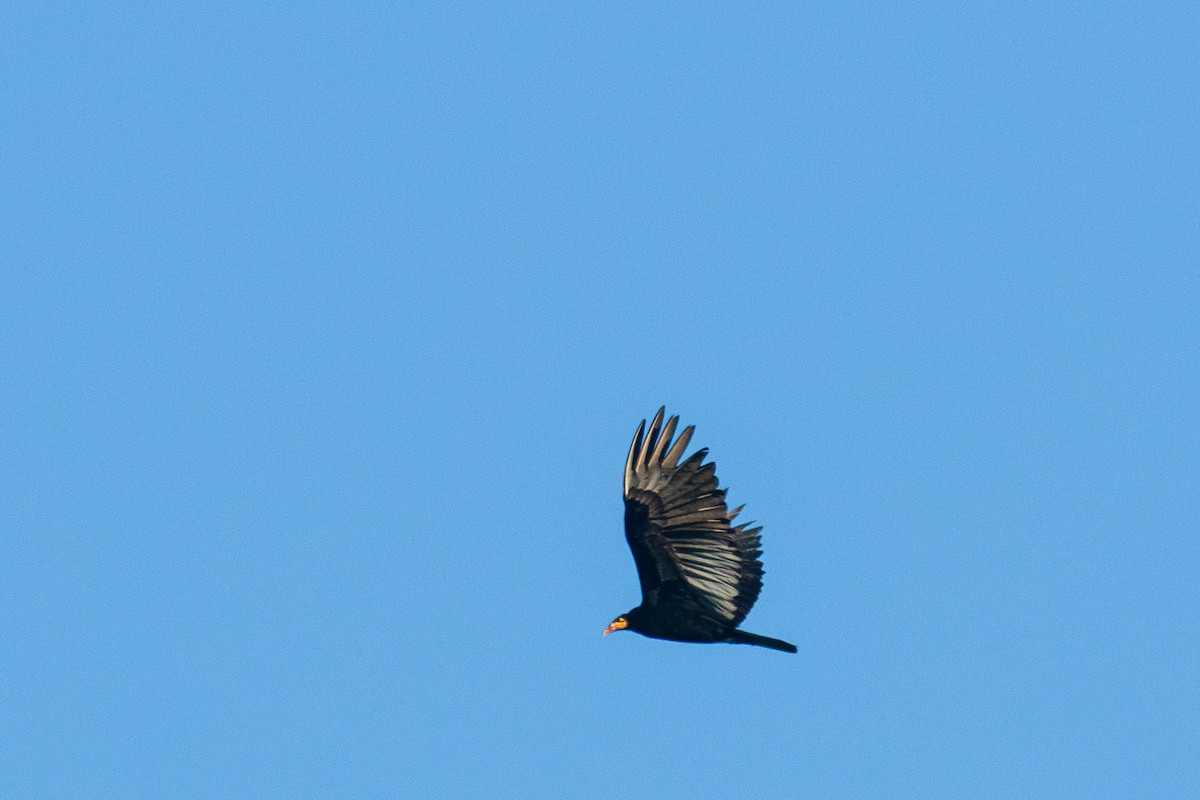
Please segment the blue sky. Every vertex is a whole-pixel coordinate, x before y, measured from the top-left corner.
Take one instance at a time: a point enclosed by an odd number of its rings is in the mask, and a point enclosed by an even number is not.
[[[14,798],[409,797],[1173,798],[1200,794],[1200,405],[1200,123],[1198,13],[1187,5],[946,5],[514,4],[479,7],[295,4],[15,4],[0,23],[0,421],[1,795]],[[732,501],[764,526],[766,586],[746,629],[796,642],[799,655],[599,633],[640,598],[621,528],[620,469],[636,424],[663,404],[697,427]]]

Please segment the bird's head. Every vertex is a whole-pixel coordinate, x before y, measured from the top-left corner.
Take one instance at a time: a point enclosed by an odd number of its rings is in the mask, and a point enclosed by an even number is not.
[[[628,628],[629,622],[626,615],[621,615],[614,619],[603,632],[603,635],[606,636],[613,632]]]

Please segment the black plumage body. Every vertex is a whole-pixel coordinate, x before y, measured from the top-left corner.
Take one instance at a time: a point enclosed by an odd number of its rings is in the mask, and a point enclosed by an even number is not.
[[[708,451],[703,449],[679,462],[695,428],[689,426],[672,442],[679,417],[672,417],[663,425],[664,408],[659,410],[647,433],[644,420],[637,430],[627,458],[624,483],[626,537],[634,558],[642,591],[642,604],[613,621],[608,631],[626,629],[654,638],[697,643],[725,642],[757,645],[794,653],[797,649],[790,643],[737,630],[759,595],[762,585],[760,529],[732,523],[741,509],[727,510],[724,490],[719,488],[713,463],[703,463]]]

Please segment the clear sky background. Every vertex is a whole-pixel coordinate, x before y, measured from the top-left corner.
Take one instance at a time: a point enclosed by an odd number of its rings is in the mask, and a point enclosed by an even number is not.
[[[1200,15],[1193,4],[903,4],[604,4],[444,4],[8,4],[0,15],[0,557],[0,794],[6,798],[643,798],[1176,798],[1200,795]],[[635,425],[663,404],[696,426],[733,501],[764,526],[766,586],[746,629],[796,642],[800,654],[599,634],[640,596],[621,528],[620,471]]]

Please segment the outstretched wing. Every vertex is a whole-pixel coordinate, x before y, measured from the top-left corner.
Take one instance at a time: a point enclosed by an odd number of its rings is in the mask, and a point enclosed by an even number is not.
[[[663,427],[664,408],[660,408],[646,433],[644,420],[638,427],[627,458],[624,479],[626,537],[633,554],[641,585],[644,605],[670,606],[678,610],[702,614],[721,624],[736,627],[747,615],[762,589],[762,571],[759,528],[749,528],[731,523],[741,509],[727,510],[724,490],[719,488],[713,463],[703,463],[708,449],[701,449],[680,463],[695,427],[689,426],[672,442],[679,417],[673,415]]]

